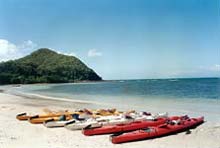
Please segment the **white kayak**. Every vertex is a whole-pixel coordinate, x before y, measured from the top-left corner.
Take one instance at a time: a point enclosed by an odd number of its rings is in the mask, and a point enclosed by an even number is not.
[[[76,119],[72,119],[67,121],[55,121],[52,119],[50,119],[44,122],[43,124],[44,126],[49,128],[58,127],[63,127],[67,124],[76,124],[73,126],[77,125],[77,128],[75,129],[81,129],[81,127],[85,127],[85,123],[87,125],[93,124],[95,126],[97,122],[107,121],[114,120],[118,120],[122,118],[122,115],[117,115],[119,116],[113,115],[109,116],[104,116],[93,119],[90,115],[90,118],[83,116],[80,116],[80,117],[82,120],[84,117],[85,120],[80,121]],[[82,117],[83,117],[82,119],[81,117]],[[99,125],[98,123],[97,125]]]
[[[112,116],[101,117],[94,119],[90,118],[90,119],[83,121],[79,121],[75,120],[74,122],[68,122],[63,126],[66,128],[70,130],[80,130],[88,126],[93,127],[100,127],[104,125],[110,125],[123,124],[130,123],[135,121],[144,120],[153,120],[157,118],[164,117],[168,117],[168,115],[169,114],[165,113],[154,115],[144,115],[140,113],[139,114],[135,113],[134,114],[130,114],[129,119],[127,116],[120,114],[122,115]]]
[[[88,126],[93,127],[100,127],[104,125],[112,125],[126,123],[133,122],[134,120],[135,119],[131,119],[119,118],[121,119],[117,118],[119,119],[104,120],[100,120],[98,121],[95,119],[89,119],[85,121],[77,121],[73,123],[74,122],[70,123],[72,122],[67,123],[64,127],[67,129],[72,130],[80,130]]]
[[[44,126],[48,128],[60,127],[64,127],[67,123],[75,122],[75,119],[73,119],[66,121],[55,121],[52,119],[50,120],[48,120],[43,123]]]
[[[167,118],[168,117],[168,113],[167,112],[154,114],[149,115],[145,115],[144,112],[140,112],[139,114],[135,113],[132,113],[129,115],[137,121],[138,120],[154,120],[158,118]]]
[[[59,127],[63,127],[68,123],[77,122],[79,120],[83,120],[90,119],[91,117],[91,115],[87,115],[85,114],[77,115],[77,113],[75,117],[73,114],[73,119],[69,120],[59,121],[55,121],[52,119],[50,119],[44,122],[43,125],[46,127],[50,128]]]

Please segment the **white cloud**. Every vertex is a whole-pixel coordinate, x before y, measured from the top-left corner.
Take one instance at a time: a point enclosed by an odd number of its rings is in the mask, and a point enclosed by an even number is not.
[[[169,73],[168,75],[173,77],[186,76],[212,76],[219,75],[220,69],[220,64],[216,64],[212,65],[200,66],[193,69],[177,70],[175,70]]]
[[[210,70],[213,71],[219,71],[220,73],[220,64],[215,64],[215,65],[210,67]]]
[[[0,61],[4,61],[11,60],[18,58],[19,58],[32,51],[34,51],[32,50],[38,46],[30,40],[26,41],[25,41],[21,44],[15,45],[17,44],[12,43],[7,40],[3,39],[0,39]]]
[[[30,40],[26,40],[28,41],[24,41],[21,45],[18,45],[18,48],[24,50],[31,50],[37,47],[37,44],[34,43]]]
[[[207,71],[212,71],[216,72],[220,71],[220,64],[214,64],[216,65],[212,65],[208,67],[202,66],[199,67],[199,69]]]
[[[15,45],[11,43],[6,40],[2,39],[0,39],[0,55],[12,54],[12,53],[16,52],[17,48],[16,45]]]
[[[97,51],[96,49],[90,49],[88,52],[88,57],[98,57],[102,56],[102,53]]]

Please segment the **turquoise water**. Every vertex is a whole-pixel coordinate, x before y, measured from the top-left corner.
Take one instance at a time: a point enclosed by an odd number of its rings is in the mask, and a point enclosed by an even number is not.
[[[88,101],[97,102],[98,104],[91,107],[97,108],[104,107],[116,107],[120,109],[132,109],[149,111],[154,112],[164,112],[166,111],[172,114],[188,114],[197,116],[198,115],[204,115],[213,120],[217,118],[220,122],[220,78],[195,78],[193,79],[158,79],[136,80],[129,80],[111,81],[91,83],[63,84],[34,85],[30,87],[29,85],[24,86],[19,90],[26,92],[38,94],[55,97],[59,97],[71,99],[84,100]]]

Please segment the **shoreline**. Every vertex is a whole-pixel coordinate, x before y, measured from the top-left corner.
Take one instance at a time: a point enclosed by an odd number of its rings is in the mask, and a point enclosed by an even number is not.
[[[109,102],[94,100],[84,100],[83,97],[81,101],[79,97],[79,99],[75,99],[75,97],[67,98],[63,97],[55,96],[51,94],[42,94],[39,92],[37,92],[23,91],[23,89],[19,90],[21,88],[17,88],[11,85],[5,85],[4,87],[0,86],[0,91],[9,94],[27,99],[30,102],[46,102],[44,103],[48,104],[51,102],[56,105],[58,102],[62,104],[74,104],[81,105],[81,107],[86,108],[96,109],[101,108],[116,108],[120,110],[130,110],[130,109],[138,111],[147,111],[155,114],[158,113],[168,112],[170,116],[171,115],[186,115],[186,114],[192,117],[201,116],[205,116],[205,120],[206,120],[211,124],[220,123],[219,112],[216,107],[217,107],[215,103],[216,99],[210,102],[210,99],[208,103],[211,103],[213,110],[208,110],[204,108],[205,106],[211,109],[211,106],[207,106],[205,105],[209,105],[200,102],[197,102],[197,104],[193,99],[187,102],[178,103],[176,102],[172,102],[172,99],[166,97],[166,101],[162,98],[158,103],[157,99],[152,98],[152,100],[156,100],[154,102],[150,102],[150,103],[143,106],[134,104],[135,105],[129,104],[127,105],[123,104],[119,105],[119,104],[113,102]],[[52,87],[47,84],[44,84],[46,85],[41,84],[41,86],[46,87]],[[36,85],[34,84],[28,84],[27,88],[34,86]],[[205,109],[199,109],[198,106],[199,105]],[[194,101],[194,103],[192,106],[190,101]],[[190,110],[193,109],[193,105],[195,106],[194,110]],[[106,96],[107,98],[109,97],[110,99],[110,96]],[[89,96],[84,96],[87,97],[91,97]],[[118,98],[114,98],[112,99],[116,99]],[[135,97],[134,99],[131,100],[135,100]],[[146,100],[145,103],[147,103]],[[24,90],[26,89],[25,87]],[[180,106],[179,108],[177,107]]]
[[[48,100],[46,101],[59,101],[75,103],[84,104],[95,104],[99,105],[100,104],[101,106],[101,103],[93,101],[79,100],[75,99],[71,99],[60,97],[55,97],[49,96],[38,94],[25,92],[12,90],[9,89],[15,87],[11,85],[7,85],[6,87],[7,87],[6,89],[1,87],[0,85],[0,93],[4,93],[12,95],[21,97],[29,99]],[[32,84],[28,84],[26,84],[31,86]],[[37,85],[39,84],[33,84],[33,85]],[[39,85],[43,85],[44,84],[40,84]]]
[[[37,99],[45,100],[58,101],[70,102],[74,103],[87,104],[94,104],[95,102],[81,100],[71,99],[64,98],[58,97],[60,98],[56,97],[52,97],[44,95],[36,94],[32,93],[14,92],[16,93],[8,92],[6,90],[5,94],[6,93],[17,96],[26,98],[30,99],[34,99],[32,98]]]

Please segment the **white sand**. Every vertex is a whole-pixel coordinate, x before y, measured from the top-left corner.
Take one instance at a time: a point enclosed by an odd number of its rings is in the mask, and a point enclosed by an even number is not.
[[[115,145],[110,142],[108,135],[87,137],[82,134],[81,135],[81,131],[69,131],[63,128],[57,128],[49,129],[41,125],[34,125],[29,123],[25,121],[19,121],[15,118],[16,114],[24,112],[33,113],[37,113],[42,112],[43,108],[48,108],[54,110],[62,110],[66,109],[83,108],[85,103],[77,103],[65,101],[60,101],[37,99],[30,99],[12,95],[0,93],[0,148],[74,148],[78,147],[83,148],[126,148],[130,147],[135,148],[141,148],[145,147],[154,148],[214,148],[220,148],[220,123],[210,124],[212,123],[207,122],[203,124],[195,129],[191,130],[191,134],[182,133],[161,138],[151,140],[147,140],[129,143]]]

